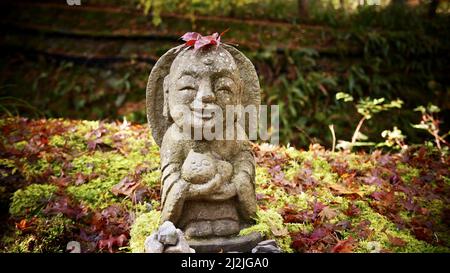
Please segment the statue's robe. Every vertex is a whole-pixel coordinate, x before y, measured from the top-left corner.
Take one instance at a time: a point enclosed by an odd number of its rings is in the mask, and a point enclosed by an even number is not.
[[[183,180],[181,176],[181,168],[190,150],[194,149],[198,152],[207,152],[212,149],[222,157],[222,159],[231,163],[233,167],[233,176],[249,177],[246,179],[231,179],[235,183],[237,199],[236,208],[239,213],[240,222],[250,223],[256,212],[255,181],[255,161],[248,141],[224,141],[220,140],[206,141],[195,141],[184,135],[176,124],[172,124],[166,132],[163,139],[161,147],[161,157],[162,189],[161,203],[162,207],[161,221],[170,221],[177,225],[183,212],[184,203],[189,201],[189,183]],[[200,200],[208,200],[207,196],[200,198]]]

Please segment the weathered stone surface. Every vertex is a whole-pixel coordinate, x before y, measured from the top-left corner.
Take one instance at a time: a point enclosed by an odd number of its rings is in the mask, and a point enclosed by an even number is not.
[[[150,73],[147,89],[147,114],[154,139],[160,147],[162,179],[161,207],[161,222],[169,221],[186,233],[186,237],[212,240],[212,247],[241,245],[246,248],[253,242],[252,237],[229,237],[238,234],[241,226],[251,224],[256,213],[255,178],[255,162],[248,139],[243,135],[225,139],[220,137],[208,138],[204,135],[196,136],[196,132],[220,132],[219,128],[225,128],[228,120],[234,130],[244,129],[242,123],[238,122],[239,117],[252,118],[252,122],[257,121],[258,111],[245,114],[241,109],[227,117],[226,115],[228,106],[241,107],[252,105],[257,110],[260,103],[260,90],[258,78],[253,65],[244,55],[233,47],[225,45],[207,47],[197,50],[182,46],[171,49],[159,59]],[[174,244],[173,227],[171,233],[158,238],[160,242]],[[179,243],[171,251],[184,251],[188,248]]]
[[[176,229],[173,236],[172,231],[173,223],[169,222],[165,222],[158,231],[147,237],[144,245],[145,253],[195,253],[195,250],[190,247],[183,233],[180,229]],[[171,236],[166,237],[168,231]],[[176,237],[173,240],[172,236]],[[163,232],[165,235],[161,236]],[[174,240],[176,243],[174,244]]]
[[[275,240],[266,240],[259,243],[252,249],[252,253],[280,253],[282,252],[280,248],[277,245]]]
[[[176,229],[176,228],[173,223],[169,221],[165,221],[159,228],[158,233],[158,241],[165,245],[176,245],[178,240],[178,235]]]
[[[195,250],[191,248],[190,247],[184,236],[182,231],[178,229],[177,228],[178,242],[175,246],[171,246],[167,247],[164,251],[164,253],[195,253]]]
[[[68,242],[68,243],[66,247],[66,251],[70,253],[81,253],[81,246],[79,242],[75,241],[72,241]]]
[[[189,245],[199,253],[207,253],[230,252],[249,252],[263,239],[260,233],[255,232],[245,236],[226,237],[222,238],[204,239],[192,239],[188,240]]]
[[[159,242],[157,237],[157,233],[155,233],[150,236],[147,237],[144,244],[145,253],[163,253],[164,249],[164,245],[160,242]]]

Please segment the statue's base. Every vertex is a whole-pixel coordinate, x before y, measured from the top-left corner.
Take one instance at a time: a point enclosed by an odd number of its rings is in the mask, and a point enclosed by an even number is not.
[[[242,252],[250,252],[257,244],[263,240],[263,238],[261,234],[257,232],[252,233],[244,236],[224,237],[215,238],[207,239],[189,239],[188,243],[191,248],[195,249],[196,253],[208,253],[231,252],[235,252],[233,251]]]

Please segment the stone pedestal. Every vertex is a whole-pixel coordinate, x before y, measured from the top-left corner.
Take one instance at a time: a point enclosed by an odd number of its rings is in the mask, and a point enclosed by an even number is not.
[[[195,249],[196,253],[208,253],[231,252],[250,252],[257,244],[263,240],[263,238],[260,233],[256,232],[243,236],[227,237],[223,237],[208,239],[192,239],[188,240],[188,243],[191,248]]]

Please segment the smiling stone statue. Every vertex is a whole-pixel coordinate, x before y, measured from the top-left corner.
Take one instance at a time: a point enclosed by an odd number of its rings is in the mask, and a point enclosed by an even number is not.
[[[253,247],[261,239],[255,235],[241,237],[237,236],[241,229],[251,225],[256,212],[255,181],[255,162],[248,139],[236,137],[207,138],[194,132],[214,132],[224,129],[226,124],[231,122],[233,130],[243,127],[237,120],[243,113],[236,111],[231,115],[225,115],[228,106],[253,106],[257,109],[260,103],[260,90],[258,78],[253,65],[244,55],[232,46],[221,44],[196,49],[183,45],[171,49],[160,58],[150,73],[147,89],[147,115],[154,139],[160,145],[162,182],[162,190],[161,203],[162,207],[161,222],[170,221],[185,233],[190,245],[199,252],[228,251],[239,251]],[[254,111],[250,120],[257,120],[257,115]]]

